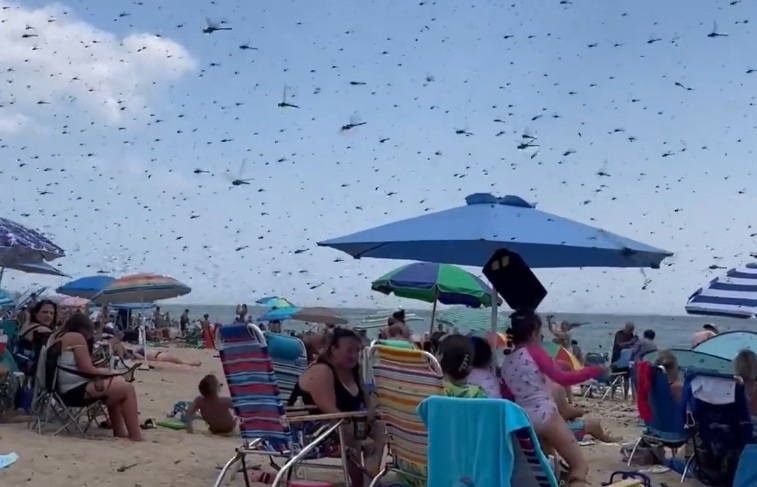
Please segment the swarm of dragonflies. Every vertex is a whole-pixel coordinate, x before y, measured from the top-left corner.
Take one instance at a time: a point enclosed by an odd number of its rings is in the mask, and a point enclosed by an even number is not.
[[[340,132],[345,132],[355,128],[359,126],[366,125],[368,122],[362,122],[359,115],[355,112],[350,118],[350,122],[344,125],[340,128]]]

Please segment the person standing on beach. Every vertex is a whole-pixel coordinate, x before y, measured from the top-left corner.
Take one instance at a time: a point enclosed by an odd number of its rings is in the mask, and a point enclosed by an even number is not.
[[[187,309],[186,308],[180,317],[180,327],[181,335],[184,336],[186,335],[187,328],[190,322],[189,314],[189,310]]]

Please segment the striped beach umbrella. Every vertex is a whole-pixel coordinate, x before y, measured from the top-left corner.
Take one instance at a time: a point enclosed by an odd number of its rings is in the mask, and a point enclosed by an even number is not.
[[[751,318],[757,314],[757,263],[749,263],[744,266],[728,270],[724,276],[717,277],[691,295],[685,307],[687,313],[697,315],[724,316],[736,318]]]
[[[548,342],[543,342],[542,347],[554,360],[562,363],[569,370],[578,370],[582,368],[581,364],[573,354],[565,348],[554,343]]]
[[[124,276],[114,280],[95,296],[91,299],[94,304],[104,304],[137,303],[152,302],[182,296],[191,292],[191,288],[175,279],[167,276],[156,274],[143,273]]]
[[[400,267],[372,282],[371,289],[385,294],[432,303],[436,302],[449,305],[463,305],[471,307],[491,306],[491,288],[476,276],[454,265],[423,262],[419,262]]]

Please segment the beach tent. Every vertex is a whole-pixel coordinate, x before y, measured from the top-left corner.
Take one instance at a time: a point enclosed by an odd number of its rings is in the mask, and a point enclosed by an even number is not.
[[[684,371],[692,368],[713,371],[726,374],[731,374],[733,369],[732,360],[715,355],[694,350],[675,348],[670,349],[676,358],[680,369]],[[642,360],[652,363],[656,360],[658,352],[656,350],[648,352],[642,356]]]
[[[743,349],[748,349],[757,353],[757,333],[749,331],[729,331],[714,336],[698,344],[693,350],[697,352],[705,353],[726,359],[730,361]]]

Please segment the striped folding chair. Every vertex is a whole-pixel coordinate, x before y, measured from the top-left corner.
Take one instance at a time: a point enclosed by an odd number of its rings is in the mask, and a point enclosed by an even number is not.
[[[308,365],[307,351],[302,341],[298,338],[293,336],[274,333],[266,333],[265,336],[269,354],[279,389],[280,396],[283,403],[287,403],[300,376],[304,372]]]
[[[391,459],[368,487],[375,487],[390,470],[397,473],[405,483],[411,487],[425,486],[427,481],[427,455],[428,437],[426,428],[416,411],[419,404],[430,395],[444,395],[443,376],[440,366],[434,356],[425,351],[406,349],[374,344],[371,348],[369,358],[372,364],[373,376],[377,392],[377,412],[386,426],[387,445]]]
[[[271,485],[277,486],[290,477],[294,466],[305,466],[305,460],[321,457],[323,447],[326,440],[338,434],[341,426],[348,423],[352,418],[365,417],[365,413],[331,414],[309,414],[285,409],[265,336],[255,324],[235,324],[221,327],[218,333],[219,353],[235,412],[238,419],[243,445],[237,449],[235,455],[223,466],[213,487],[220,487],[229,471],[232,478],[239,469],[236,464],[241,463],[241,471],[247,471],[246,456],[250,454],[267,455],[272,465],[278,471]],[[337,468],[343,471],[347,482],[346,449],[341,445],[342,465],[336,466],[307,463],[319,468]],[[314,434],[304,434],[308,429],[301,426],[315,422],[324,423]],[[284,459],[284,464],[280,466],[274,462],[275,458]],[[249,479],[245,474],[245,485],[249,487]]]

